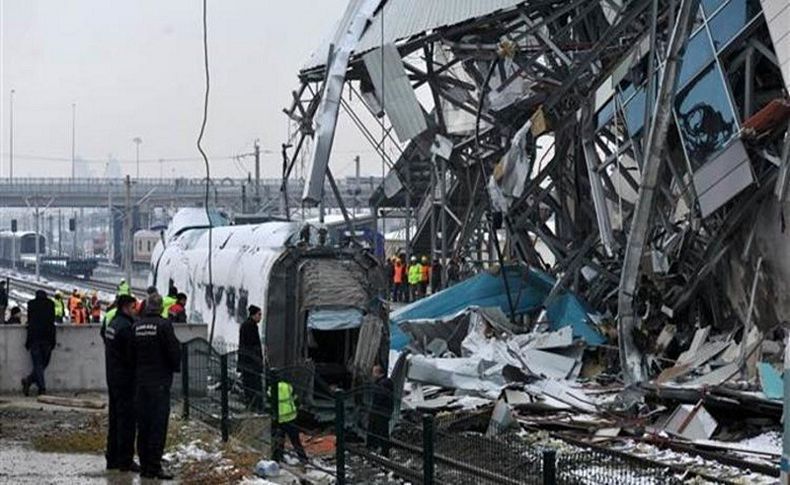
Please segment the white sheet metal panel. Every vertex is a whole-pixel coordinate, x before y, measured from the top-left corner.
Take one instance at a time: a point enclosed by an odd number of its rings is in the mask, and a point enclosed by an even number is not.
[[[729,201],[755,181],[748,155],[742,142],[736,139],[725,150],[694,173],[693,179],[703,217],[707,217]]]
[[[395,131],[399,141],[406,142],[427,129],[427,123],[421,107],[404,68],[402,60],[398,51],[394,44],[387,44],[380,48],[375,49],[364,55],[363,59],[377,96]]]
[[[779,61],[786,88],[790,91],[790,2],[787,0],[761,0],[764,15],[766,19],[777,57]]]
[[[353,2],[353,15],[349,13],[352,9],[350,4],[346,14],[351,16],[346,28],[340,34],[336,44],[334,44],[329,66],[328,66],[320,102],[313,120],[315,134],[312,155],[307,173],[302,196],[303,205],[317,206],[323,198],[323,187],[334,138],[340,102],[350,57],[368,21],[381,0],[359,0]]]
[[[511,8],[517,5],[527,3],[522,0],[388,0],[372,19],[371,24],[362,37],[357,47],[357,54],[381,45],[382,15],[383,19],[383,39],[385,44],[390,43],[430,30],[457,24],[464,21],[488,15],[500,10]]]

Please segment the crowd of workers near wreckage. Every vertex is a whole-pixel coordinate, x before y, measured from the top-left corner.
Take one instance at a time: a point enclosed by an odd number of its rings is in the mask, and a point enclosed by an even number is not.
[[[442,266],[438,259],[431,260],[426,256],[412,256],[407,260],[406,253],[400,252],[386,260],[385,269],[388,276],[389,294],[392,301],[406,303],[415,301],[442,290],[444,286],[451,286],[472,274],[473,269],[465,258],[453,257],[447,264],[446,284],[442,285]]]

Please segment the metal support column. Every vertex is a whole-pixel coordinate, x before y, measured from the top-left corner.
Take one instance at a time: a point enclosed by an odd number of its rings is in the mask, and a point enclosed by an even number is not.
[[[440,286],[443,290],[447,285],[447,267],[448,241],[447,218],[447,188],[446,184],[447,162],[446,158],[441,157],[440,184],[441,207],[440,218],[441,242],[441,265]],[[469,197],[475,197],[471,193]]]

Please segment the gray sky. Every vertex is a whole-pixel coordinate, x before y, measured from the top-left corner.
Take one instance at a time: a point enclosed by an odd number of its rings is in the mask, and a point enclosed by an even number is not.
[[[14,105],[14,176],[69,176],[71,162],[22,158],[27,155],[70,159],[71,153],[71,103],[77,103],[76,156],[105,161],[110,154],[124,162],[123,172],[134,175],[135,137],[142,137],[141,159],[199,157],[195,144],[201,118],[204,90],[200,0],[0,0],[0,41],[2,102],[0,106],[0,175],[8,177],[9,90],[16,89]],[[279,176],[281,163],[279,148],[288,131],[282,108],[289,104],[290,92],[297,87],[297,71],[342,13],[348,0],[208,0],[209,50],[212,80],[208,128],[204,144],[212,160],[212,176],[239,176],[254,169],[251,157],[239,164],[220,158],[251,151],[254,139],[259,138],[263,148],[277,153],[263,155],[263,176]],[[342,117],[331,166],[339,175],[352,174],[354,153],[363,156],[363,174],[380,174],[381,168],[370,147]],[[164,163],[164,175],[203,176],[202,161]],[[160,176],[159,163],[142,163],[142,176]],[[104,174],[104,163],[90,164],[96,174]]]

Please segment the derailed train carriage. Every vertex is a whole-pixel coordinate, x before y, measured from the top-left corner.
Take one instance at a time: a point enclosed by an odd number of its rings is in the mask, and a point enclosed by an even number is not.
[[[211,251],[213,290],[209,284],[208,266],[209,252],[208,218],[204,209],[184,209],[177,214],[152,255],[152,282],[163,294],[171,284],[188,295],[187,312],[192,323],[211,322],[212,312],[216,312],[215,322],[209,329],[212,343],[217,349],[237,344],[240,324],[247,318],[247,308],[251,303],[262,308],[261,338],[269,365],[279,369],[301,391],[303,402],[313,405],[334,386],[345,388],[366,379],[375,363],[388,364],[389,328],[381,297],[385,290],[386,281],[378,260],[366,250],[315,245],[316,230],[299,222],[272,222],[254,225],[229,226],[227,220],[218,213],[212,213],[212,232]]]

